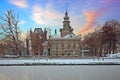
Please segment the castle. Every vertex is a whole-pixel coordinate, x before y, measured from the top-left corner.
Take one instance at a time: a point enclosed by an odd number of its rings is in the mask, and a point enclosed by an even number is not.
[[[46,55],[46,54],[51,57],[79,57],[81,56],[80,52],[81,44],[81,36],[79,35],[76,36],[73,32],[73,28],[71,28],[68,14],[67,10],[66,10],[63,23],[63,27],[64,28],[60,29],[60,35],[58,35],[56,30],[55,29],[55,33],[56,34],[52,35],[51,36],[48,40],[47,37],[47,31],[45,28],[44,31],[40,28],[35,28],[34,33],[31,29],[30,32],[31,47],[34,55]]]

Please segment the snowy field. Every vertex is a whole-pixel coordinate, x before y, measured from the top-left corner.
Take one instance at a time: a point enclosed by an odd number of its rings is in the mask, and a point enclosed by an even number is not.
[[[0,59],[0,65],[13,65],[11,64],[16,65],[18,64],[19,66],[19,64],[24,65],[31,65],[35,64],[38,65],[36,64],[43,65],[41,64],[46,65],[72,65],[87,64],[119,64],[120,66],[120,59],[105,59],[102,58],[98,59]]]

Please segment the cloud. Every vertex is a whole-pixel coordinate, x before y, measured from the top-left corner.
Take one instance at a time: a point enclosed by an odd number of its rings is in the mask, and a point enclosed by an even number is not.
[[[22,25],[20,24],[25,24],[25,21],[24,20],[20,20],[19,24]]]
[[[32,18],[35,22],[35,23],[40,24],[51,25],[55,25],[53,26],[57,25],[60,25],[61,18],[63,17],[63,14],[59,12],[58,11],[53,9],[51,4],[47,4],[45,8],[42,7],[37,5],[33,6],[32,13]]]
[[[83,13],[86,19],[86,20],[85,24],[81,27],[77,33],[78,34],[83,34],[83,35],[88,33],[94,31],[94,29],[95,29],[97,24],[97,20],[104,16],[106,13],[107,15],[112,14],[114,17],[115,15],[114,14],[116,13],[113,11],[117,9],[118,11],[120,8],[119,6],[118,8],[118,4],[120,4],[120,1],[118,0],[100,0],[100,1],[103,5],[100,7],[96,8],[96,10],[87,11],[87,9],[83,9]],[[113,14],[110,12],[114,12]]]
[[[24,41],[24,39],[25,41],[27,37],[27,33],[25,32],[21,32],[21,34],[20,39]]]
[[[106,14],[113,9],[114,9],[114,7],[110,5],[114,5],[108,1],[110,0],[101,0],[98,2],[96,3],[102,2],[100,3],[105,4],[101,6],[99,5],[95,7],[97,8],[92,8],[88,9],[88,7],[93,7],[92,5],[94,4],[90,2],[92,1],[87,2],[92,4],[86,7],[84,7],[83,12],[83,14],[81,19],[81,15],[81,14],[79,15],[74,13],[75,11],[76,10],[71,10],[73,13],[70,17],[71,24],[72,26],[70,27],[73,27],[76,34],[86,34],[90,32],[94,31],[95,27],[96,29],[97,21]],[[62,26],[62,23],[64,15],[63,13],[58,11],[57,9],[56,11],[54,7],[53,9],[52,3],[51,5],[49,1],[44,8],[38,5],[34,5],[32,9],[32,19],[36,22],[34,23],[41,24],[50,25],[51,27],[55,26],[53,27],[58,26]],[[118,2],[120,1],[115,2],[114,0],[113,1],[111,0],[115,5]],[[93,2],[95,1],[93,0],[92,0]],[[87,21],[85,22],[84,20],[85,20]],[[78,11],[78,6],[77,9]],[[80,27],[79,29],[77,28]],[[84,18],[83,20],[82,18]],[[83,16],[84,14],[84,17]]]
[[[91,11],[85,11],[84,9],[83,13],[86,19],[86,22],[82,28],[81,26],[79,33],[78,31],[78,35],[80,33],[81,34],[85,34],[89,32],[93,31],[94,27],[95,29],[94,25],[96,22],[97,16],[98,18],[98,13],[94,11],[89,12]]]
[[[23,8],[27,8],[28,7],[27,0],[8,0],[10,3],[18,7]]]
[[[32,11],[32,19],[35,23],[39,25],[39,24],[42,25],[40,24],[47,25],[52,28],[57,28],[55,27],[60,28],[61,26],[61,29],[63,25],[62,20],[63,22],[64,13],[60,12],[59,11],[54,9],[52,6],[52,4],[48,3],[47,4],[45,8],[44,8],[38,5],[33,6]],[[74,34],[75,32],[75,35],[78,30],[79,25],[81,25],[80,22],[83,22],[82,18],[84,17],[80,15],[70,14],[72,13],[68,11],[69,14],[68,14],[70,18],[71,23],[70,23],[72,28],[74,28]]]

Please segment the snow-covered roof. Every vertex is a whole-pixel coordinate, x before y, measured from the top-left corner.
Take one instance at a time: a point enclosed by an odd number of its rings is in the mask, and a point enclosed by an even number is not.
[[[68,38],[75,37],[75,34],[71,33],[69,35],[68,33],[65,37],[64,35],[64,38]]]
[[[56,39],[57,38],[61,38],[61,36],[56,34],[54,35],[53,35],[50,37]]]
[[[76,35],[72,33],[68,34],[66,36],[62,37],[61,36],[56,34],[51,36],[51,39],[73,39],[78,38],[76,39],[80,38],[80,35]]]

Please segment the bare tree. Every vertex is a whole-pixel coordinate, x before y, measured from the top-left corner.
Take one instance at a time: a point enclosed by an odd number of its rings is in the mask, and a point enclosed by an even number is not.
[[[115,53],[117,49],[117,45],[119,41],[118,38],[119,35],[118,34],[119,30],[116,28],[119,26],[119,22],[116,20],[109,20],[111,21],[107,21],[103,27],[102,30],[103,28],[103,34],[104,32],[103,36],[105,36],[104,41],[105,46],[106,44],[106,53],[109,54],[107,53],[111,54],[109,53]]]
[[[107,54],[115,53],[120,51],[120,22],[116,20],[112,20],[105,22],[104,26],[100,27],[100,29],[93,31],[95,32],[90,33],[84,37],[84,40],[83,41],[85,46],[86,44],[85,48],[90,50],[89,54],[93,54],[91,55],[96,56],[100,57],[98,56],[103,56]]]
[[[18,24],[19,23],[18,19],[18,15],[16,15],[11,11],[13,10],[9,10],[3,15],[5,16],[0,16],[0,26],[3,32],[3,34],[6,38],[6,36],[13,41],[15,52],[15,54],[20,55],[21,55],[21,52],[19,46],[19,38],[20,34]]]
[[[29,52],[30,46],[30,35],[27,31],[26,43],[26,47],[27,53],[26,55],[30,55],[30,50]]]

